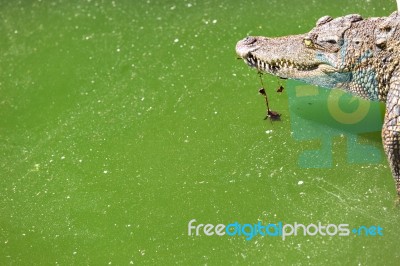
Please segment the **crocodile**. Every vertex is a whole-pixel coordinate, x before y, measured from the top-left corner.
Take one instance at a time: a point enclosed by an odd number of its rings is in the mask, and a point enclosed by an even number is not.
[[[358,14],[352,14],[335,18],[328,16],[322,17],[316,22],[316,26],[307,33],[303,34],[271,38],[260,36],[249,36],[239,41],[236,46],[236,53],[241,58],[251,67],[256,68],[258,72],[271,74],[286,79],[294,79],[325,88],[340,88],[354,95],[373,101],[381,101],[386,103],[385,115],[381,134],[384,149],[395,181],[398,199],[400,199],[400,67],[400,12],[396,11],[387,17],[365,18]]]

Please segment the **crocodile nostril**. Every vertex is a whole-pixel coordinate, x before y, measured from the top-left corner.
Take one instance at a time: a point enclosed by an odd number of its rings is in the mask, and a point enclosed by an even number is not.
[[[256,38],[251,36],[249,36],[244,39],[244,43],[247,45],[250,45],[256,42]]]

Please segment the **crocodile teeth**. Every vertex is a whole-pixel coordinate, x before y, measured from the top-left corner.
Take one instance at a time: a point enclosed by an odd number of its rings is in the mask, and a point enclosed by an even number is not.
[[[296,64],[295,62],[285,59],[275,59],[268,62],[261,60],[254,56],[255,55],[250,54],[245,60],[250,66],[258,68],[260,70],[274,72],[278,71],[282,69],[296,69],[302,71],[307,71],[315,68],[315,66],[307,65]]]
[[[255,62],[253,57],[248,57],[247,59],[247,63],[250,65],[255,65]]]

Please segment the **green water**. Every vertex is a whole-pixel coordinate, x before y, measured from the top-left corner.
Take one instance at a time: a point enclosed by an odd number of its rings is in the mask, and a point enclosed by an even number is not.
[[[389,15],[395,8],[395,1],[282,1],[165,1],[46,1],[37,1],[0,1],[0,167],[0,265],[82,265],[177,264],[194,265],[263,264],[373,265],[380,263],[395,265],[400,261],[400,210],[394,207],[395,189],[382,148],[379,130],[362,135],[359,141],[378,150],[378,159],[371,163],[349,164],[346,132],[332,138],[332,166],[325,168],[304,168],[297,162],[303,151],[321,147],[320,139],[301,141],[294,138],[293,117],[289,112],[288,87],[282,94],[272,93],[278,85],[276,79],[265,77],[273,109],[282,113],[282,122],[263,121],[265,104],[258,94],[259,83],[256,73],[236,58],[234,50],[236,42],[249,34],[274,36],[302,33],[309,30],[318,18],[325,15],[339,16],[357,12],[366,17]],[[257,236],[247,242],[244,236],[188,236],[188,222],[193,219],[198,223],[227,224],[237,221],[241,223],[299,223],[348,224],[352,227],[378,225],[383,228],[384,236],[299,236],[286,238]]]

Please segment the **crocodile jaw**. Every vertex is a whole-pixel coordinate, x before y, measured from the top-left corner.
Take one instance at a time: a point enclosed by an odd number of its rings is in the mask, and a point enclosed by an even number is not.
[[[255,67],[258,71],[267,73],[284,78],[298,79],[319,85],[323,85],[327,82],[314,82],[315,79],[321,80],[325,77],[329,80],[329,73],[338,72],[336,68],[326,62],[317,60],[317,56],[314,50],[305,48],[302,42],[304,37],[303,35],[297,35],[278,38],[254,37],[248,37],[238,42],[236,46],[236,53],[241,58],[251,67]],[[282,50],[282,46],[287,48]]]
[[[282,58],[269,61],[257,57],[256,53],[249,53],[243,57],[242,57],[247,64],[251,67],[256,68],[258,71],[267,73],[284,78],[291,78],[296,79],[319,76],[326,74],[335,72],[335,68],[323,63],[309,64],[299,64],[286,58]]]

